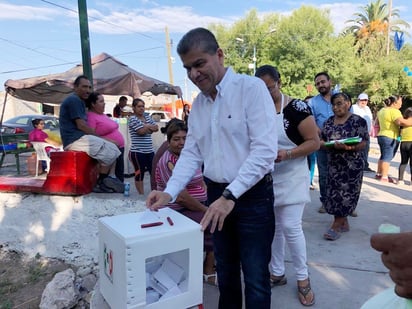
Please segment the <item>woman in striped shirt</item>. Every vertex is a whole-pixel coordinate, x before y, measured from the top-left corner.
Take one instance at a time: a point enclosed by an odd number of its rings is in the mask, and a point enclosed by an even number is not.
[[[129,118],[128,125],[131,140],[129,158],[135,169],[135,185],[139,194],[143,195],[144,193],[143,181],[145,172],[148,171],[151,175],[152,171],[152,162],[154,155],[154,151],[152,137],[152,133],[158,131],[158,126],[148,114],[144,112],[145,110],[145,103],[141,98],[137,98],[132,101],[132,106],[134,114]]]

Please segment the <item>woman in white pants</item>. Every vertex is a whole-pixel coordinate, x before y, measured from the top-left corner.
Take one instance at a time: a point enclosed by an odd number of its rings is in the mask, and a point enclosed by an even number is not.
[[[272,245],[272,258],[269,266],[271,274],[271,285],[274,286],[286,284],[284,259],[286,242],[289,248],[296,273],[299,300],[303,306],[312,306],[316,300],[310,284],[306,260],[306,243],[302,228],[302,217],[305,204],[310,201],[309,188],[309,174],[306,156],[319,149],[319,135],[315,121],[307,104],[300,100],[292,98],[280,92],[281,83],[279,71],[272,66],[266,65],[259,68],[256,72],[256,76],[262,79],[266,84],[274,102],[277,114],[278,154],[275,164],[273,175],[275,202],[274,208],[276,221],[276,227],[274,239]]]

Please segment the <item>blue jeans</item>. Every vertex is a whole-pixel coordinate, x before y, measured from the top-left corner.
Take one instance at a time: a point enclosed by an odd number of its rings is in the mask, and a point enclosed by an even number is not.
[[[121,148],[119,148],[121,155],[116,159],[115,174],[118,179],[122,182],[124,181],[124,152],[125,148],[123,147]]]
[[[399,141],[385,136],[378,136],[377,138],[380,149],[381,154],[379,160],[390,163],[394,156],[395,156],[399,146]]]
[[[327,181],[328,165],[327,151],[325,150],[319,150],[316,152],[318,171],[319,182],[320,200],[322,204],[325,202],[326,194]]]
[[[268,267],[271,257],[271,244],[274,236],[275,222],[273,206],[274,202],[273,187],[271,175],[267,175],[258,183],[239,198],[230,214],[226,217],[222,231],[215,231],[213,235],[214,249],[218,282],[220,294],[219,301],[219,309],[242,309],[241,269],[243,271],[245,287],[245,303],[247,308],[269,309],[271,301],[270,275]],[[219,198],[223,190],[227,184],[216,184],[209,181],[208,188],[208,194],[209,204]]]
[[[307,156],[307,160],[310,173],[310,185],[313,185],[314,174],[315,170],[316,162],[316,152],[313,152]]]
[[[364,162],[364,169],[368,169],[369,168],[368,157],[369,152],[370,148],[370,140],[368,140],[365,147],[362,152],[362,154]]]

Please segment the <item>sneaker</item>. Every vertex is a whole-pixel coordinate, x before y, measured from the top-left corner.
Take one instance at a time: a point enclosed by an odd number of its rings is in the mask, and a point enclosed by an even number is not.
[[[124,185],[119,179],[108,176],[109,177],[104,178],[102,182],[105,186],[113,190],[114,192],[119,193],[123,193],[124,191]]]
[[[365,169],[364,167],[364,172],[376,172],[369,167],[366,167]]]
[[[323,205],[318,209],[319,214],[320,213],[326,213],[326,211]]]
[[[354,217],[358,217],[358,215],[356,211],[354,210],[353,212],[349,214],[350,216]]]

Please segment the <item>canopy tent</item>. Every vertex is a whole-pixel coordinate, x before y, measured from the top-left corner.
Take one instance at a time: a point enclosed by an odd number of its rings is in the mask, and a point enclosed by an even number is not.
[[[180,87],[169,84],[147,76],[138,72],[111,56],[105,53],[101,53],[91,59],[93,76],[93,90],[106,95],[127,95],[135,98],[147,91],[157,95],[162,93],[176,95],[181,98],[182,94]],[[36,102],[60,104],[73,90],[73,82],[76,77],[83,74],[83,65],[78,65],[73,68],[65,72],[43,76],[27,78],[18,80],[6,80],[5,85],[6,93],[23,100]]]

